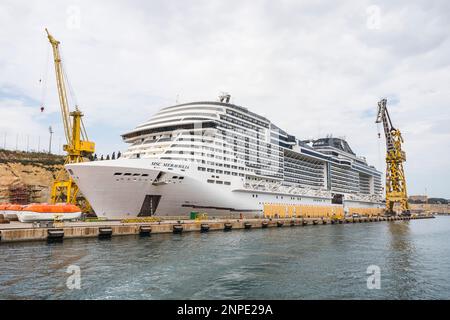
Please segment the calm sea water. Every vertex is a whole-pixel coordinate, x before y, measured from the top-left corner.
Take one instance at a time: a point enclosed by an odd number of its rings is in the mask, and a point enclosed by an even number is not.
[[[7,299],[336,299],[426,299],[450,299],[450,217],[440,217],[436,219],[359,224],[272,228],[255,230],[234,230],[230,232],[188,233],[181,235],[155,235],[145,238],[137,236],[115,237],[109,240],[87,239],[66,240],[62,243],[52,244],[37,242],[5,244],[0,244],[0,299]],[[371,265],[380,266],[381,288],[369,290],[367,286],[367,268]],[[81,289],[67,289],[66,282],[70,275],[66,269],[73,264],[80,268]]]

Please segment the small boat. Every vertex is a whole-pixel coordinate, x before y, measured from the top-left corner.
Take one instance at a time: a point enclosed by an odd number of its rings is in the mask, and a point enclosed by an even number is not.
[[[22,211],[23,205],[7,203],[3,203],[1,204],[0,205],[0,214],[2,214],[3,215],[5,219],[12,220],[17,220],[18,218],[17,213]]]
[[[26,222],[47,221],[58,220],[75,220],[81,218],[81,210],[78,206],[71,204],[62,203],[52,204],[48,204],[45,203],[41,204],[32,204],[24,206],[20,212],[17,212],[17,216],[20,222]]]

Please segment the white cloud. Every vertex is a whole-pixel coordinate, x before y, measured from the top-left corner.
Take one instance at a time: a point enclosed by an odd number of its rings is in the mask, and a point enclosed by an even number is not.
[[[410,193],[421,193],[426,186],[432,195],[450,197],[447,181],[450,181],[447,123],[449,119],[450,77],[449,4],[445,1],[403,1],[392,3],[388,1],[323,1],[130,1],[3,1],[0,10],[0,96],[9,87],[8,101],[24,96],[31,100],[17,108],[14,116],[44,132],[50,123],[60,130],[53,69],[48,68],[46,113],[51,114],[47,118],[31,117],[27,114],[38,109],[42,91],[38,81],[42,77],[49,45],[42,28],[47,27],[61,43],[70,80],[80,105],[86,115],[86,124],[91,138],[97,142],[99,154],[123,148],[119,135],[148,118],[161,107],[174,103],[178,94],[181,101],[215,99],[220,91],[230,91],[234,103],[245,106],[266,116],[280,127],[302,139],[332,133],[337,136],[346,136],[355,152],[368,156],[368,161],[379,167],[378,137],[374,117],[377,101],[386,95],[394,123],[403,131],[408,158],[407,169]],[[377,5],[380,10],[379,28],[367,28],[368,6]],[[80,9],[80,28],[71,28],[68,9],[74,6]],[[0,108],[11,110],[13,105],[2,98]],[[8,129],[14,121],[1,120],[0,132],[8,122]],[[14,130],[24,130],[18,120]]]

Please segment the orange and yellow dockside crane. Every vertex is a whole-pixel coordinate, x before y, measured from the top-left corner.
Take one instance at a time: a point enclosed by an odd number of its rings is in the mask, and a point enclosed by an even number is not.
[[[394,215],[394,204],[398,203],[402,213],[409,215],[409,207],[406,186],[406,182],[403,164],[406,160],[405,152],[402,149],[403,138],[399,130],[393,127],[391,119],[386,105],[387,101],[386,99],[382,99],[378,104],[378,114],[375,122],[383,124],[386,141],[386,213],[390,215]]]
[[[83,114],[76,105],[74,111],[70,112],[69,107],[66,89],[66,83],[67,79],[63,67],[59,47],[60,42],[58,41],[45,29],[49,40],[53,50],[54,63],[56,76],[56,81],[62,118],[65,136],[67,144],[62,147],[67,154],[65,160],[65,164],[83,162],[94,154],[95,150],[95,143],[88,140],[87,134],[82,120]],[[52,186],[51,195],[51,203],[64,202],[74,204],[79,204],[80,197],[78,187],[74,182],[71,177],[65,179],[65,173],[64,170],[58,173]],[[85,199],[80,207],[88,208],[89,206]]]

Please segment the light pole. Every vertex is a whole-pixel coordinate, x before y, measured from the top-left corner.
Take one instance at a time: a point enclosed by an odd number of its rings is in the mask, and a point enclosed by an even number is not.
[[[49,140],[49,154],[51,154],[51,150],[52,138],[53,131],[51,126],[49,126],[50,139]]]

